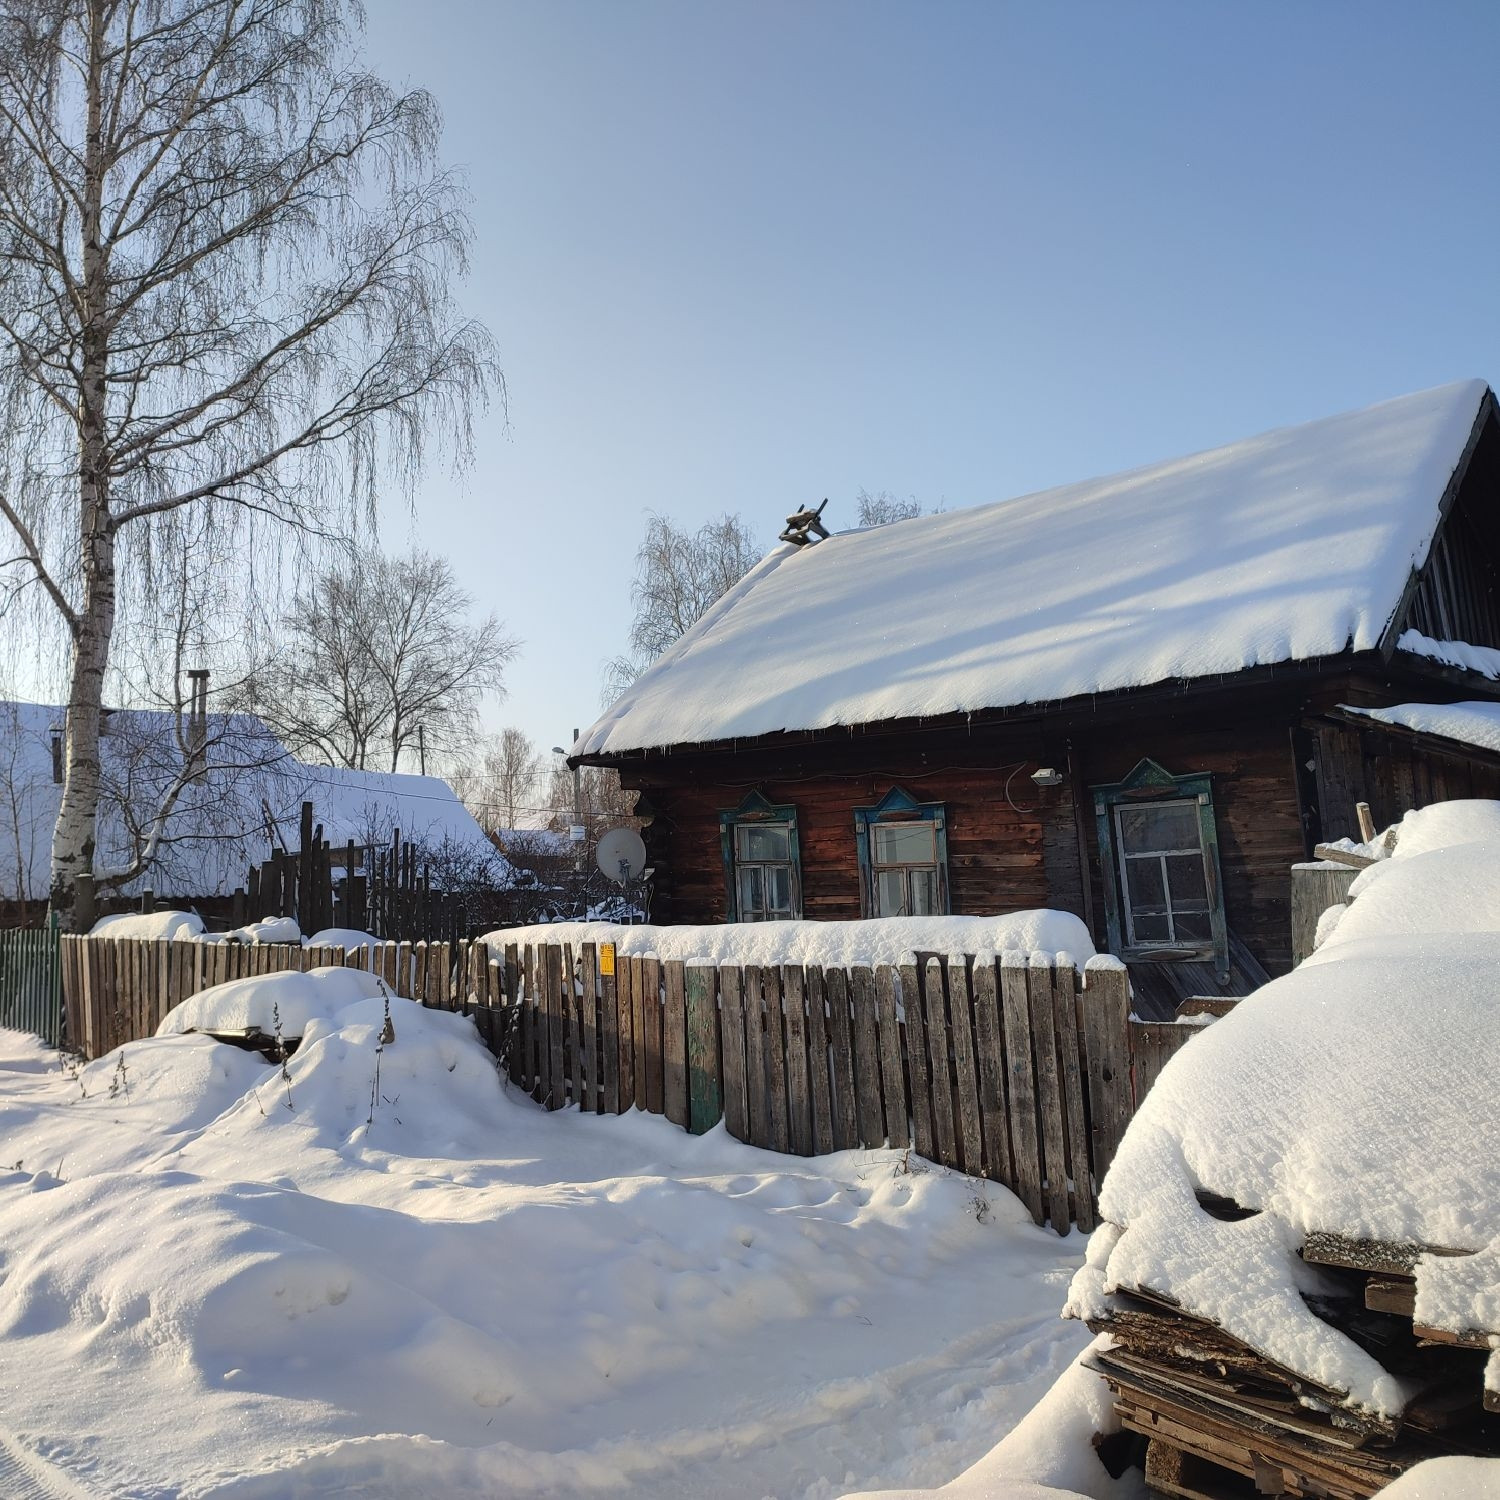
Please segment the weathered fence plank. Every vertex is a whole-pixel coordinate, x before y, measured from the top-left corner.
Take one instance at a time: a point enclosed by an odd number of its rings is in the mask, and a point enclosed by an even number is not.
[[[1036,1069],[1037,1093],[1043,1145],[1043,1166],[1049,1221],[1059,1233],[1065,1233],[1070,1223],[1063,1107],[1058,1069],[1056,1032],[1052,998],[1051,969],[1041,961],[1041,955],[1034,954],[1027,970],[1027,983]]]
[[[824,970],[824,982],[829,1014],[834,1150],[851,1149],[859,1143],[852,1043],[851,1006],[847,973],[838,967]]]
[[[792,1154],[807,1156],[813,1155],[813,1131],[805,1001],[805,971],[800,965],[788,965],[783,969],[785,1036],[787,1075],[789,1143]]]
[[[685,966],[679,959],[663,964],[664,1000],[662,1039],[663,1065],[663,1114],[673,1123],[686,1127],[689,1121],[687,1062],[687,1028]]]
[[[944,1165],[955,1167],[959,1165],[956,1143],[953,1096],[950,1074],[948,1033],[943,966],[937,958],[929,958],[922,970],[922,1007],[926,1024],[933,1118],[935,1158]]]
[[[620,1020],[617,990],[617,969],[615,944],[603,943],[599,945],[600,1018],[601,1024],[601,1065],[602,1087],[601,1112],[609,1114],[622,1113],[627,1106],[622,1102]]]
[[[884,1142],[885,1131],[881,1095],[877,1011],[873,972],[868,966],[855,966],[850,969],[855,1081],[859,1143],[867,1147],[878,1147]]]
[[[1005,1110],[1003,1049],[999,1015],[997,966],[994,958],[976,958],[972,974],[976,1063],[978,1072],[979,1107],[985,1152],[984,1172],[987,1177],[1006,1184],[1014,1181],[1014,1165]]]
[[[897,978],[895,970],[888,966],[881,966],[875,972],[875,983],[884,1114],[884,1134],[891,1148],[906,1148],[911,1142],[908,1105],[902,1064],[900,1027],[897,1010]]]
[[[1075,972],[1069,968],[1054,968],[1051,972],[1054,1018],[1059,1060],[1059,1077],[1063,1096],[1068,1172],[1074,1186],[1073,1220],[1087,1232],[1094,1227],[1095,1188],[1091,1176],[1088,1135],[1085,1120],[1084,1079],[1077,1023]]]
[[[701,1134],[712,1128],[723,1116],[720,1086],[719,1012],[715,991],[716,971],[710,966],[694,965],[687,968],[685,978],[688,1127],[695,1134]]]
[[[905,1014],[913,1144],[918,1153],[930,1159],[935,1155],[932,1115],[930,1071],[922,999],[915,962],[899,967],[902,1006]]]
[[[663,1027],[664,1011],[662,997],[661,964],[655,957],[645,957],[641,962],[640,994],[645,1030],[645,1107],[650,1113],[661,1114],[664,1106]]]
[[[949,1020],[957,1085],[956,1094],[958,1108],[957,1135],[961,1149],[964,1170],[975,1177],[984,1172],[982,1133],[969,979],[966,964],[961,960],[947,964],[949,1005]]]
[[[787,1153],[790,1144],[785,1047],[785,1027],[783,1010],[781,973],[778,967],[766,966],[762,971],[765,1030],[764,1034],[765,1080],[771,1149]]]
[[[1001,964],[1001,1006],[1006,1059],[1008,1119],[1016,1172],[1015,1191],[1039,1225],[1044,1221],[1041,1183],[1042,1176],[1037,1118],[1036,1088],[1032,1056],[1030,1007],[1027,984],[1027,967],[1023,957],[1006,955]]]
[[[743,974],[738,967],[727,967],[719,970],[719,983],[722,1000],[721,1035],[723,1114],[729,1134],[742,1142],[750,1139],[749,1103],[746,1090],[746,1028]]]
[[[813,1149],[816,1154],[825,1154],[834,1150],[834,1141],[829,1046],[823,970],[819,966],[811,965],[804,972],[808,1059],[813,1131]]]

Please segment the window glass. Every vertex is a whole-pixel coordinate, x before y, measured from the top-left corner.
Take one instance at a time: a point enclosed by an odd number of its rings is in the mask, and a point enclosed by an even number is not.
[[[1133,913],[1132,918],[1131,929],[1134,942],[1143,944],[1156,943],[1165,943],[1170,941],[1170,931],[1166,914],[1151,914]]]
[[[1164,911],[1166,907],[1166,898],[1161,861],[1154,858],[1126,858],[1126,875],[1127,893],[1132,909],[1138,912],[1153,911]]]
[[[890,824],[877,824],[872,827],[875,862],[881,864],[914,863],[932,863],[935,859],[935,836],[931,823],[925,822]]]
[[[1207,908],[1207,890],[1201,851],[1190,854],[1170,856],[1165,859],[1173,906],[1177,908],[1197,906]]]
[[[789,827],[784,823],[736,824],[737,858],[741,860],[768,861],[785,861],[790,859]]]
[[[1174,801],[1144,805],[1121,807],[1118,811],[1118,822],[1123,852],[1129,854],[1188,849],[1196,850],[1200,847],[1196,803],[1189,801]]]
[[[937,879],[935,867],[911,869],[908,873],[910,915],[922,916],[935,914],[937,910]]]
[[[1124,902],[1126,937],[1131,944],[1164,946],[1212,941],[1205,862],[1196,801],[1176,799],[1154,803],[1118,805],[1114,810]]]
[[[764,874],[760,866],[741,867],[738,872],[739,904],[742,917],[752,920],[754,914],[764,909]]]
[[[906,884],[903,870],[881,870],[876,877],[877,916],[901,916],[910,914],[906,908]]]
[[[1211,920],[1208,911],[1188,913],[1178,911],[1173,913],[1173,923],[1177,940],[1206,941],[1211,939]]]

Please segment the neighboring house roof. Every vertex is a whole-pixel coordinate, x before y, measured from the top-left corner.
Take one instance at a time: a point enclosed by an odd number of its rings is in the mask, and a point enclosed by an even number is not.
[[[1471,701],[1444,704],[1408,703],[1380,708],[1361,708],[1341,704],[1341,713],[1407,730],[1413,733],[1442,739],[1500,755],[1500,702]]]
[[[284,847],[298,847],[301,803],[311,801],[326,839],[334,845],[387,840],[398,827],[403,837],[433,849],[446,842],[492,855],[492,845],[449,786],[438,778],[351,770],[304,764],[291,756],[262,721],[254,716],[211,714],[207,723],[208,769],[201,783],[188,784],[176,805],[151,870],[121,889],[132,893],[149,887],[159,896],[202,897],[226,894],[245,884],[249,864],[265,859],[269,846],[268,814]],[[62,707],[0,700],[0,898],[36,899],[47,895],[50,842],[62,793],[52,774],[51,735],[64,721]],[[100,746],[105,786],[101,799],[95,869],[127,868],[134,853],[136,831],[145,828],[182,765],[176,714],[146,710],[114,710]]]
[[[1491,400],[1484,381],[1462,382],[1157,465],[994,504],[845,533],[806,547],[784,546],[766,556],[580,738],[573,753],[591,755],[1018,706],[1378,647],[1438,529],[1442,500]]]

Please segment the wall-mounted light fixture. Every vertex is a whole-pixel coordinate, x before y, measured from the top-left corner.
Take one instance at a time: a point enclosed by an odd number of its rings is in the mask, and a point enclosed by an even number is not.
[[[1032,781],[1040,788],[1049,788],[1061,785],[1064,779],[1063,774],[1052,766],[1044,766],[1038,768],[1031,776]]]

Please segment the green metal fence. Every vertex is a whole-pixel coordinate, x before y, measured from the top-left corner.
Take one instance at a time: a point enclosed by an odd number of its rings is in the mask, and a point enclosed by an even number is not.
[[[59,931],[55,918],[50,918],[43,928],[0,930],[0,1026],[34,1033],[52,1045],[60,1044],[62,1025],[62,997]]]

